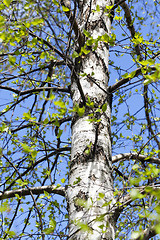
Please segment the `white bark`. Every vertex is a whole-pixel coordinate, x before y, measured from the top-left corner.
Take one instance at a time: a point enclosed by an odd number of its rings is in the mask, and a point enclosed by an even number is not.
[[[110,105],[108,102],[106,112],[99,115],[96,112],[105,101],[109,101],[109,96],[106,95],[108,84],[108,46],[103,42],[99,42],[98,48],[94,51],[92,51],[77,61],[77,71],[80,73],[85,73],[90,75],[94,72],[93,76],[96,82],[100,87],[95,84],[86,76],[78,78],[87,102],[88,97],[94,102],[94,108],[91,109],[85,105],[85,114],[80,118],[76,113],[73,117],[72,128],[72,139],[71,162],[69,178],[69,184],[67,192],[69,212],[69,239],[75,240],[103,240],[101,239],[112,240],[115,238],[114,225],[114,221],[110,211],[112,204],[114,204],[113,195],[112,174],[111,176],[112,168],[110,132],[110,116],[111,112]],[[111,25],[110,20],[104,10],[107,4],[112,6],[113,2],[104,0],[97,1],[85,1],[81,10],[81,29],[87,23],[87,30],[94,39],[106,33],[106,31],[110,32]],[[82,103],[81,95],[74,78],[71,88],[73,95],[73,105]],[[101,123],[87,121],[89,118],[88,114],[94,112],[94,116],[101,119]],[[90,231],[88,230],[81,229],[82,223],[86,224],[90,227]],[[100,8],[100,12],[94,12],[98,3]],[[98,221],[97,217],[102,217],[100,221]],[[87,151],[90,147],[90,151],[88,154]]]

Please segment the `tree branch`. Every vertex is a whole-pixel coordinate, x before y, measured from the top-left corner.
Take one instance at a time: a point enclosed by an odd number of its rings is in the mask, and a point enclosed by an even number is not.
[[[108,90],[111,94],[112,93],[118,90],[118,88],[132,80],[133,79],[130,77],[125,77],[127,78],[123,78],[121,79],[117,82],[111,86],[109,86]],[[134,71],[135,73],[134,77],[133,78],[134,78],[140,75],[140,74],[144,74],[142,72],[142,68],[140,67],[138,68]],[[156,70],[154,66],[150,66],[149,69],[153,71]]]
[[[136,33],[133,23],[130,10],[126,2],[119,3],[121,4],[119,5],[123,8],[126,20],[127,26],[131,34],[131,37],[134,38]],[[151,124],[152,126],[151,121],[149,115],[149,110],[148,96],[147,91],[148,93],[148,85],[144,86],[144,100],[145,110],[146,118],[148,125],[148,129],[151,134],[151,135],[155,135],[153,130]],[[138,57],[139,56],[139,61],[143,60],[140,49],[140,45],[138,44],[139,45],[135,46],[135,51]],[[159,151],[160,149],[160,142],[159,142],[157,137],[155,136],[154,139],[156,142],[158,146]],[[116,4],[117,2],[117,0],[116,0]]]
[[[131,15],[131,12],[128,6],[125,1],[124,1],[120,3],[120,5],[124,11],[124,13],[126,20],[127,26],[130,32],[132,38],[136,37],[135,36],[136,31],[134,27]],[[139,61],[140,60],[144,59],[142,58],[139,45],[135,46],[135,50],[136,54],[140,57]]]
[[[115,92],[118,88],[130,81],[132,79],[129,77],[127,78],[123,78],[121,79],[117,82],[111,86],[109,86],[108,91],[111,93]],[[135,76],[133,77],[136,77],[142,73],[141,70],[141,68],[137,68],[135,71]]]
[[[11,130],[11,133],[14,133],[25,128],[28,128],[34,126],[35,124],[40,126],[43,125],[43,122],[37,122],[39,121],[34,122],[34,120],[32,123],[31,119],[28,124],[20,126],[16,128]],[[68,117],[66,117],[62,119],[58,119],[59,126],[60,125],[66,122],[71,121],[72,117],[70,116]],[[50,124],[54,124],[57,120],[51,120],[53,121],[49,121],[47,124],[47,125]]]
[[[61,1],[61,5],[66,7],[70,10],[69,11],[65,11],[65,13],[68,19],[72,26],[78,42],[79,43],[79,47],[83,46],[84,42],[84,37],[80,30],[78,26],[78,24],[70,8],[71,8],[70,4],[70,0],[61,0],[60,3]]]
[[[120,214],[123,210],[125,207],[126,206],[130,204],[133,200],[130,195],[130,193],[124,196],[119,199],[118,198],[118,203],[119,201],[120,205],[115,207],[113,211],[115,211],[117,219],[118,219],[118,218]],[[148,240],[152,237],[156,235],[157,235],[157,234],[153,227],[148,227],[150,228],[145,229],[143,233],[144,234],[133,240]],[[145,191],[145,187],[139,187],[141,188],[137,188],[141,194],[147,193],[145,194],[148,194],[148,192],[146,193]],[[160,189],[160,187],[158,186],[150,186],[154,191],[157,190],[159,191]],[[143,235],[143,239],[142,237]]]
[[[53,46],[51,46],[53,45],[41,37],[38,36],[32,31],[24,25],[25,26],[27,31],[29,34],[30,35],[35,38],[36,38],[40,41],[41,41],[47,46],[60,56],[61,58],[66,60],[66,56]]]
[[[152,128],[152,124],[149,113],[150,112],[149,109],[148,90],[148,85],[145,85],[144,88],[144,100],[145,114],[147,122],[148,130],[151,135],[154,139],[158,146],[159,151],[160,149],[160,143],[157,137],[157,134],[155,134]]]
[[[119,0],[115,1],[115,5],[117,5],[117,4],[121,6],[124,11],[124,13],[126,20],[127,26],[131,34],[131,37],[134,38],[135,36],[136,31],[135,30],[131,16],[131,13],[129,8],[125,1],[117,1]],[[127,77],[129,78],[123,78],[119,81],[113,85],[108,88],[108,90],[112,93],[116,91],[119,87],[125,84],[131,80],[133,78]],[[143,59],[141,54],[139,45],[135,46],[135,51],[138,56],[139,56],[139,60],[141,61]],[[141,74],[142,74],[142,72],[141,67],[135,70],[135,74],[134,77],[136,77]],[[155,70],[155,67],[151,67],[151,70]]]
[[[14,88],[6,86],[0,85],[0,89],[2,89],[10,91],[15,93],[19,95],[20,96],[26,95],[27,94],[39,92],[44,91],[57,91],[61,92],[70,93],[69,88],[57,87],[44,87],[34,88],[22,91],[20,91]]]
[[[115,163],[122,160],[128,160],[133,159],[143,162],[148,162],[158,164],[160,164],[160,159],[158,158],[153,157],[149,157],[146,155],[139,154],[135,153],[122,153],[124,154],[119,154],[112,157],[112,163]]]
[[[46,69],[50,67],[50,65],[42,67],[40,67],[32,70],[28,72],[25,72],[21,74],[12,76],[13,77],[3,78],[4,79],[3,82],[1,78],[0,80],[1,85],[2,84],[7,81],[17,78],[22,77],[35,72]]]
[[[130,193],[129,193],[125,195],[121,197],[119,197],[117,199],[117,201],[119,204],[117,207],[116,204],[114,208],[113,206],[113,211],[117,211],[117,215],[119,216],[121,212],[122,212],[125,207],[132,203],[132,201],[135,201],[131,198]],[[135,189],[139,190],[139,193],[142,194],[147,194],[147,195],[149,194],[147,190],[147,193],[145,190],[146,186],[140,186],[142,187],[135,187]],[[155,185],[156,186],[151,185],[147,185],[147,187],[153,188],[152,189],[152,191],[159,191],[160,189],[159,183],[156,184],[158,184],[157,186]]]
[[[35,167],[40,163],[46,160],[46,156],[45,156],[41,158],[35,162],[30,166],[22,173],[21,172],[21,177],[23,177],[25,175],[31,170]],[[61,152],[65,151],[63,152],[68,151],[72,150],[71,149],[70,147],[63,147],[61,148],[55,149],[54,148],[52,152],[48,154],[47,158],[49,158],[59,153],[60,154],[64,154]],[[18,177],[11,182],[11,184],[4,190],[6,191],[11,188],[14,184],[20,177],[18,175]],[[5,155],[1,155],[5,158],[6,158]]]
[[[47,186],[33,187],[29,189],[22,189],[24,188],[20,189],[14,190],[3,192],[5,193],[0,193],[0,200],[11,198],[15,197],[17,193],[20,197],[30,195],[30,190],[35,195],[43,194],[44,192],[45,191],[49,193],[52,193],[57,194],[61,196],[65,196],[65,189],[64,187],[60,187],[56,188],[58,187],[53,185],[51,186]]]

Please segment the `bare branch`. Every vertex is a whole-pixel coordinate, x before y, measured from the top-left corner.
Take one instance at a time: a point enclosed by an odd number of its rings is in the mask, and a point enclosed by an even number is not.
[[[119,204],[119,206],[115,206],[114,210],[118,211],[120,215],[120,213],[124,210],[123,209],[134,201],[131,197],[129,192],[128,194],[127,194],[123,196],[118,198],[117,200]],[[147,190],[147,193],[145,190],[146,186],[140,186],[142,187],[135,187],[135,189],[139,190],[139,193],[142,194],[147,194],[147,195],[149,194]],[[147,187],[153,188],[152,189],[152,191],[159,191],[160,189],[160,184],[158,183],[156,183],[157,185],[158,186],[154,185],[156,186],[151,185],[147,185]]]
[[[112,162],[115,163],[122,160],[128,160],[132,159],[137,160],[143,162],[148,162],[158,164],[160,164],[160,159],[158,158],[152,157],[148,157],[148,156],[136,153],[122,153],[124,154],[119,154],[112,157]]]
[[[117,4],[121,6],[123,8],[125,17],[126,19],[127,26],[131,34],[131,37],[134,38],[136,32],[134,27],[132,19],[130,10],[128,6],[125,1],[117,1],[119,0],[115,1],[116,6]],[[119,81],[113,85],[109,87],[109,89],[108,90],[113,93],[114,92],[121,86],[125,84],[131,80],[133,78],[127,77],[129,78],[123,78]],[[138,44],[135,48],[135,52],[139,57],[140,62],[143,58],[141,54],[139,45]],[[142,72],[141,67],[135,70],[135,74],[134,77],[136,77],[141,74],[142,74]],[[155,67],[151,67],[151,70],[155,70]]]
[[[131,12],[128,6],[125,1],[124,1],[120,3],[120,5],[124,11],[124,13],[126,20],[127,26],[130,32],[132,38],[134,38],[136,31],[134,27],[133,22],[131,15]],[[140,60],[144,59],[142,58],[139,45],[138,44],[135,48],[136,55],[137,54],[140,58]]]
[[[35,162],[30,166],[22,173],[20,174],[22,178],[24,175],[25,175],[36,166],[42,162],[46,160],[46,156],[45,156],[41,158]],[[53,151],[49,154],[48,154],[47,158],[51,157],[59,153],[62,154],[64,154],[61,152],[65,151],[63,152],[68,151],[72,150],[71,149],[70,147],[63,147],[65,148],[61,147],[63,148],[53,149]],[[11,188],[14,184],[20,177],[18,176],[17,178],[12,181],[12,183],[4,190],[6,191]],[[6,158],[5,155],[1,155],[5,158]]]
[[[126,20],[127,26],[131,34],[131,37],[134,38],[135,36],[136,31],[134,27],[131,15],[131,12],[127,4],[125,3],[127,2],[123,2],[119,5],[123,8]],[[148,129],[151,134],[151,135],[155,135],[153,129],[152,129],[151,125],[151,121],[149,115],[149,109],[148,96],[147,91],[148,93],[148,85],[144,86],[144,100],[145,110],[146,118],[148,125]],[[142,57],[139,44],[135,47],[135,51],[137,55],[138,57],[139,55],[139,59],[140,61],[143,60],[143,57]],[[159,142],[157,137],[155,136],[154,139],[155,140],[157,144],[159,149],[160,149],[160,142]]]
[[[83,46],[84,42],[84,37],[79,28],[76,20],[70,9],[70,1],[68,0],[62,0],[60,1],[62,6],[63,6],[63,5],[69,9],[69,11],[65,11],[65,13],[70,22],[73,27],[74,32],[78,41],[80,47]]]
[[[60,56],[61,58],[66,60],[66,56],[53,46],[50,44],[52,43],[50,43],[44,39],[38,36],[33,32],[29,29],[27,28],[26,28],[29,34],[30,35],[35,38],[36,38],[40,41],[41,41],[47,46]]]
[[[145,113],[147,122],[148,130],[150,133],[152,137],[152,139],[153,137],[158,146],[159,151],[160,149],[160,143],[157,137],[157,134],[155,134],[152,128],[152,124],[149,113],[150,111],[149,112],[150,107],[149,107],[148,92],[148,85],[145,85],[144,88],[144,101]]]
[[[61,61],[57,60],[55,61],[51,61],[51,63],[50,64],[46,63],[48,65],[46,65],[42,67],[37,68],[29,71],[30,72],[25,72],[21,74],[15,75],[11,77],[6,78],[0,79],[0,83],[3,84],[5,82],[16,78],[28,76],[28,75],[36,72],[39,71],[46,69],[48,69],[52,68],[56,66],[66,65],[66,61],[62,60]],[[72,65],[68,64],[68,67],[71,68],[71,66]]]
[[[25,128],[28,128],[34,126],[35,124],[40,126],[44,124],[43,122],[37,122],[39,121],[34,122],[34,120],[32,123],[31,119],[28,124],[20,126],[16,128],[11,130],[11,133],[14,133]],[[59,125],[63,124],[63,123],[71,121],[72,117],[70,116],[68,117],[64,117],[66,118],[60,119],[58,121]],[[52,124],[54,124],[56,120],[51,120],[53,121],[49,121],[47,124],[47,125]]]
[[[27,95],[25,94],[35,93],[43,91],[56,91],[68,93],[70,92],[69,89],[70,88],[56,87],[44,87],[34,88],[22,91],[20,91],[14,88],[6,86],[0,85],[0,89],[2,89],[10,91],[15,93],[19,95],[20,96]]]
[[[153,131],[153,133],[154,135],[149,138],[147,142],[142,146],[138,153],[138,156],[145,147],[146,145],[147,147],[147,145],[153,138],[154,140],[156,136],[160,134],[160,132],[159,132],[155,134],[154,133]]]
[[[109,91],[109,92],[113,93],[114,92],[120,87],[130,81],[131,81],[131,78],[129,77],[127,78],[123,78],[121,79],[117,82],[111,86],[110,85],[108,89]],[[142,73],[141,68],[137,68],[135,71],[135,76],[133,77],[136,77]]]
[[[50,65],[47,66],[41,67],[40,67],[32,70],[28,72],[25,72],[21,74],[12,76],[13,77],[4,78],[4,80],[0,82],[2,84],[7,81],[17,78],[22,77],[35,72],[46,69],[50,67]]]
[[[130,204],[133,200],[130,196],[130,194],[128,194],[119,199],[118,200],[120,204],[119,206],[114,208],[115,213],[116,211],[117,218],[118,218],[120,214],[126,206]],[[142,239],[142,235],[135,239],[133,240],[148,240],[152,237],[153,237],[157,234],[153,227],[148,227],[150,228],[145,229],[143,233],[143,237]],[[144,187],[137,188],[141,194],[147,193],[145,191],[145,187],[143,186]],[[160,189],[160,187],[158,186],[149,186],[153,188],[151,189],[155,191],[159,191]]]
[[[113,10],[117,8],[120,4],[126,1],[127,0],[119,0],[121,1],[116,0],[114,5],[112,9]]]
[[[12,198],[16,196],[17,193],[19,196],[20,197],[30,195],[30,191],[35,195],[43,194],[44,192],[45,191],[49,193],[57,194],[63,196],[65,196],[65,189],[64,187],[60,187],[56,188],[58,187],[53,185],[51,186],[47,186],[33,187],[29,189],[20,189],[8,191],[3,192],[5,193],[0,193],[0,200],[5,199]]]
[[[109,86],[108,91],[112,93],[118,90],[118,88],[132,80],[132,78],[130,77],[126,77],[128,78],[123,78],[121,79],[117,82],[111,86]],[[140,75],[141,73],[142,75],[142,68],[140,67],[136,69],[135,72],[134,78]],[[153,71],[156,70],[154,66],[152,66],[150,67],[148,68]]]

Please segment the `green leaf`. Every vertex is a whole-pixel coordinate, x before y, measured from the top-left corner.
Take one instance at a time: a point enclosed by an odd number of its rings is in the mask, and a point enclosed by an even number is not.
[[[10,209],[7,203],[5,202],[1,204],[0,207],[0,213],[2,213],[6,211],[9,211]]]
[[[54,229],[51,228],[53,227],[44,229],[44,233],[46,234],[50,234],[54,232]]]
[[[152,81],[151,79],[147,79],[145,80],[144,80],[143,84],[146,85],[150,84]]]
[[[32,150],[31,153],[32,158],[35,158],[37,155],[37,151],[36,150]]]
[[[13,231],[8,231],[7,233],[9,237],[13,237],[17,234]]]
[[[0,16],[0,27],[4,26],[5,18],[2,16]]]
[[[76,177],[77,180],[73,182],[73,186],[74,185],[78,184],[81,180],[81,178],[80,177]]]
[[[65,104],[66,103],[61,100],[58,101],[55,101],[54,103],[55,105],[60,107],[61,108],[66,108]]]
[[[105,194],[103,193],[99,193],[99,197],[101,198],[104,198],[105,196]]]
[[[49,198],[50,196],[50,194],[46,191],[44,191],[44,193],[45,197]]]
[[[0,128],[0,132],[9,132],[9,127],[3,122],[2,121]]]
[[[21,143],[21,145],[25,153],[30,153],[31,152],[31,148],[25,143]]]
[[[134,77],[136,73],[136,71],[131,72],[128,76],[128,78],[134,78]]]
[[[105,10],[111,10],[112,9],[114,5],[106,5],[106,9]],[[107,12],[108,12],[109,11],[107,11]]]
[[[11,0],[3,0],[3,3],[8,7],[9,7],[11,2],[13,1]]]
[[[3,154],[3,150],[4,149],[0,148],[0,158]]]
[[[7,153],[7,155],[11,155],[12,152],[9,150]]]
[[[81,54],[84,53],[86,55],[91,52],[89,51],[91,50],[87,50],[85,46],[83,47],[81,47]]]
[[[149,60],[144,60],[140,61],[140,64],[144,66],[150,65],[148,66],[150,66],[154,64],[155,62],[155,60],[153,59],[147,59]]]
[[[82,108],[78,108],[77,111],[77,112],[80,117],[84,115],[85,109],[84,105]]]
[[[75,50],[72,55],[72,58],[78,58],[79,56],[79,55]]]
[[[32,119],[31,118],[31,114],[30,111],[26,113],[23,113],[23,119],[28,120]]]
[[[55,99],[55,95],[51,92],[48,100],[52,100],[51,101]]]
[[[18,195],[20,194],[15,194],[15,197],[19,200],[23,198]]]
[[[58,131],[57,138],[60,138],[63,132],[63,130],[59,129]]]
[[[49,226],[51,227],[44,229],[44,231],[46,234],[50,234],[53,233],[56,227],[56,221],[53,219],[51,219],[49,223]]]
[[[14,65],[16,61],[16,57],[12,56],[13,55],[8,55],[9,59],[9,63],[12,65]]]
[[[131,198],[134,200],[138,198],[139,199],[143,199],[144,197],[144,195],[140,193],[138,189],[132,189],[130,193]]]
[[[40,59],[44,59],[46,57],[46,53],[44,52],[42,52],[40,56]]]
[[[103,39],[101,40],[107,43],[109,42],[109,35],[107,33],[103,35],[101,39]]]
[[[105,103],[104,105],[103,103],[102,110],[104,113],[107,109],[107,103]]]
[[[154,226],[154,227],[157,234],[160,234],[160,223],[159,223]]]
[[[89,96],[88,95],[88,100],[86,104],[88,106],[92,108],[94,107],[94,102],[92,101],[91,103],[91,100]]]
[[[70,11],[71,10],[63,5],[62,8],[63,11],[66,12]]]
[[[96,11],[99,12],[100,12],[100,6],[98,4],[96,7]]]
[[[59,6],[59,5],[58,1],[54,0],[52,0],[53,4],[57,6]]]
[[[26,180],[22,181],[23,180],[20,179],[16,180],[16,184],[17,182],[19,186],[24,186],[28,184]]]
[[[43,124],[46,124],[44,125],[48,124],[49,120],[47,117],[43,122]]]
[[[56,221],[53,219],[51,219],[49,223],[53,230],[56,228]]]
[[[79,222],[81,221],[76,221],[77,226],[79,226],[82,231],[87,232],[92,232],[92,230],[88,225],[87,223]]]
[[[60,124],[57,118],[56,118],[54,122],[52,123],[56,126],[59,127],[60,125]]]
[[[67,180],[64,178],[62,178],[61,181],[63,183]]]
[[[86,37],[90,37],[90,33],[86,30],[84,28],[83,32]]]
[[[120,21],[122,18],[122,16],[116,16],[115,15],[114,20]]]
[[[30,23],[35,26],[40,24],[44,22],[44,21],[41,17],[40,19],[38,18],[36,19],[35,19]]]

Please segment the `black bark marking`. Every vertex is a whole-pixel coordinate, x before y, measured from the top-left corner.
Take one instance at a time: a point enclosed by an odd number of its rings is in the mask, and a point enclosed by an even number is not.
[[[87,194],[81,190],[80,190],[78,194],[75,196],[74,201],[74,205],[76,209],[77,212],[78,210],[78,212],[83,210],[84,208],[83,204],[85,204],[85,202],[86,202],[88,198],[88,194]]]

